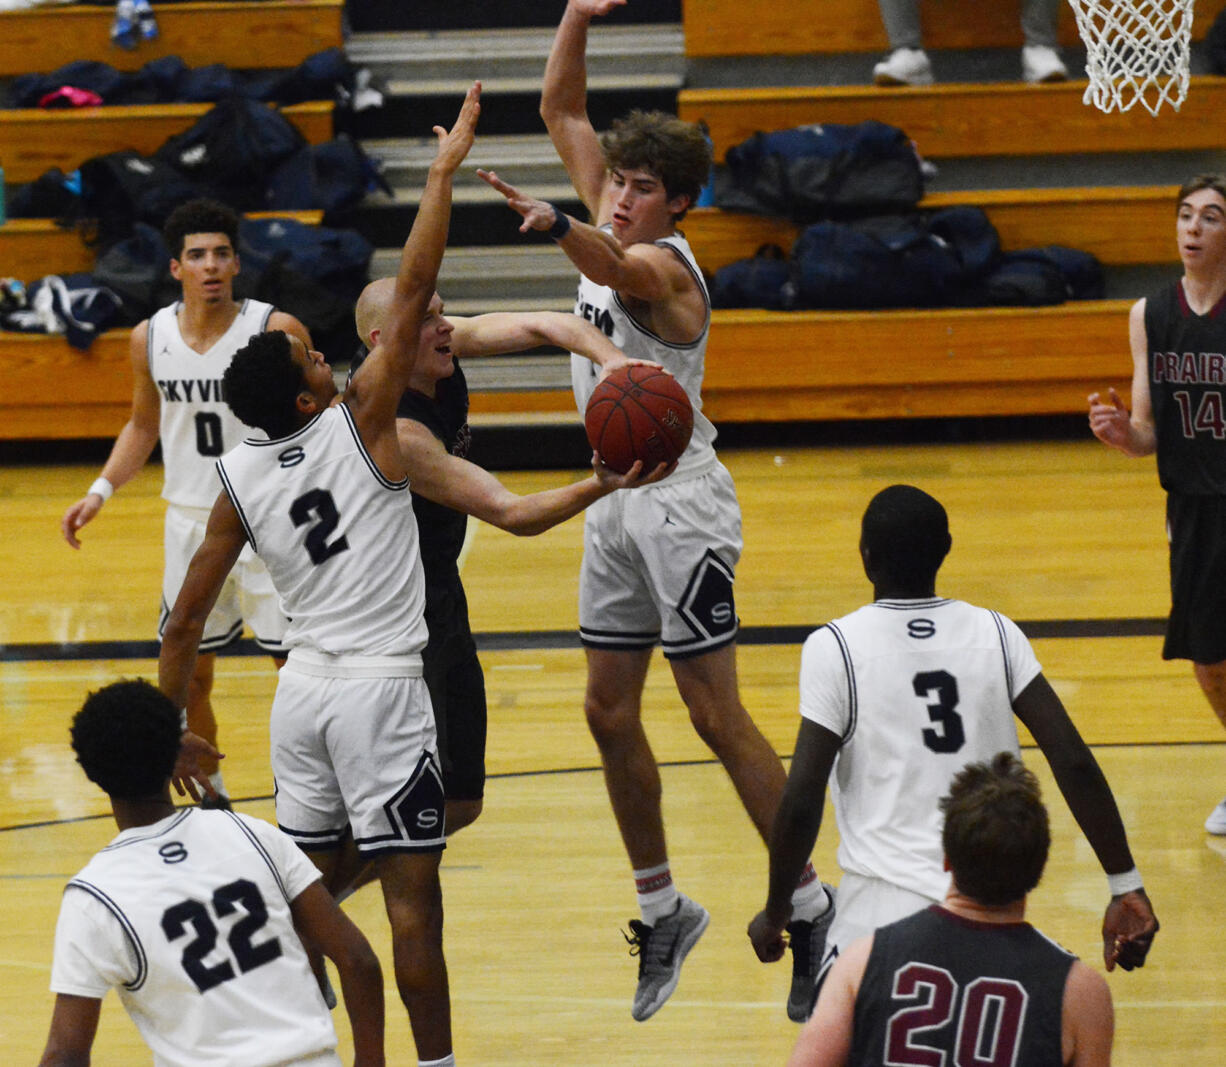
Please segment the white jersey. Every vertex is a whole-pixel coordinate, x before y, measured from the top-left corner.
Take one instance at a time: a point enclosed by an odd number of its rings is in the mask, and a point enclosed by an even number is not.
[[[424,615],[424,582],[416,525],[407,480],[388,481],[366,450],[348,407],[343,402],[327,409],[295,433],[276,440],[246,440],[217,463],[222,482],[241,519],[252,547],[266,564],[289,621],[284,646],[343,656],[419,656],[428,639]]]
[[[156,823],[123,831],[67,884],[57,926],[50,988],[57,993],[100,999],[113,987],[153,1053],[156,1067],[269,1067],[321,1056],[336,1048],[336,1033],[291,918],[290,903],[319,878],[319,872],[285,834],[266,822],[236,813],[185,808]]]
[[[612,288],[595,283],[581,275],[574,313],[593,323],[629,358],[659,363],[672,374],[685,391],[693,408],[694,424],[691,440],[672,477],[708,466],[714,458],[715,427],[702,413],[701,391],[705,367],[705,356],[710,324],[710,300],[701,271],[685,238],[677,233],[654,243],[673,251],[692,273],[702,292],[706,306],[706,315],[700,335],[689,344],[676,344],[664,340],[651,332],[633,318]],[[600,368],[587,358],[571,354],[572,385],[578,409],[582,415],[598,380]]]
[[[995,612],[955,600],[930,598],[911,600],[878,600],[810,634],[803,648],[800,681],[800,714],[843,738],[830,785],[840,836],[838,859],[842,870],[881,880],[941,900],[948,885],[941,843],[942,818],[936,801],[947,793],[953,776],[968,762],[989,759],[999,751],[1019,752],[1012,702],[1041,670],[1027,639],[1013,622]]]
[[[234,415],[222,397],[222,376],[238,350],[252,337],[264,331],[274,308],[270,304],[246,299],[227,332],[205,353],[198,353],[182,340],[177,317],[181,301],[158,310],[149,320],[147,339],[147,360],[150,373],[160,393],[160,437],[164,469],[163,497],[174,505],[211,509],[221,488],[215,470],[216,460],[252,432]]]

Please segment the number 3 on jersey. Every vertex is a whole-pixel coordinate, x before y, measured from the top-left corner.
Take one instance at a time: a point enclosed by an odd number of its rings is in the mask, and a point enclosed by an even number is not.
[[[920,699],[936,701],[927,705],[928,717],[935,726],[921,730],[925,746],[935,753],[950,754],[959,751],[965,743],[965,732],[960,714],[955,710],[959,700],[957,680],[945,670],[918,672],[913,678],[913,690]]]

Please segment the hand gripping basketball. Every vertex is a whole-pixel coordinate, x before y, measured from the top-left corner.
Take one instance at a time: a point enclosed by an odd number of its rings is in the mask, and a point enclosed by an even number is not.
[[[674,463],[688,446],[693,427],[693,411],[688,397],[676,379],[661,368],[653,365],[627,364],[614,370],[596,386],[586,408],[585,426],[589,442],[607,467],[624,474],[640,459],[646,473],[661,463]]]

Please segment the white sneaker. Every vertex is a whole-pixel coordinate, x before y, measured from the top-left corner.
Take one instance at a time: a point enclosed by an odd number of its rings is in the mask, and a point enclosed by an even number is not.
[[[1021,55],[1023,77],[1026,83],[1034,84],[1066,81],[1069,77],[1067,68],[1054,48],[1047,46],[1036,45],[1023,47]]]
[[[1224,800],[1215,807],[1206,820],[1204,827],[1208,833],[1216,835],[1226,835],[1226,800]]]
[[[873,69],[874,83],[880,86],[896,86],[900,85],[925,86],[933,84],[934,79],[930,61],[923,49],[907,48],[899,48],[890,53],[884,60],[876,64]]]

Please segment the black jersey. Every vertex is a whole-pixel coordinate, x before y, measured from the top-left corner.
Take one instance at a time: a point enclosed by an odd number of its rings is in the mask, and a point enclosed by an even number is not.
[[[850,1067],[879,1067],[883,1064],[1008,1064],[1012,1067],[1062,1067],[1062,1011],[1065,982],[1075,958],[1026,923],[992,924],[971,921],[936,905],[877,930],[855,1005]]]
[[[471,432],[467,421],[469,401],[466,380],[457,361],[453,375],[438,381],[434,398],[410,389],[403,394],[397,409],[397,417],[411,419],[424,425],[452,455],[467,459],[471,446]],[[419,528],[422,555],[427,587],[458,576],[458,560],[466,536],[467,514],[426,499],[414,492],[411,497]]]
[[[1149,387],[1157,436],[1157,468],[1162,487],[1169,492],[1191,495],[1226,495],[1226,296],[1204,315],[1197,315],[1188,305],[1181,280],[1147,298],[1145,312]]]

